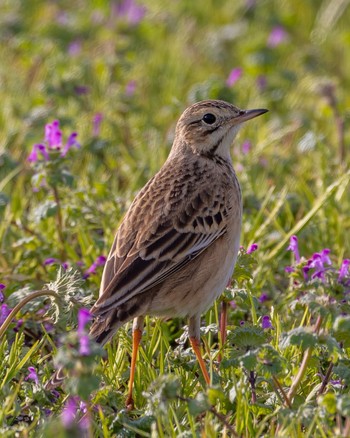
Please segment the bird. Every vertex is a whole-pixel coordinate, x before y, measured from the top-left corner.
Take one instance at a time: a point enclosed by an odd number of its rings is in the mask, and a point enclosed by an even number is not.
[[[126,213],[117,231],[104,267],[98,298],[90,311],[94,319],[90,331],[91,337],[101,345],[106,344],[125,323],[132,320],[132,352],[129,383],[126,404],[128,409],[134,409],[133,388],[137,354],[142,335],[144,319],[146,315],[165,318],[174,317],[188,318],[188,331],[190,343],[198,360],[205,382],[210,385],[210,378],[200,350],[200,324],[201,316],[223,292],[232,275],[239,249],[242,219],[242,197],[240,185],[232,164],[230,148],[239,129],[244,122],[266,113],[267,109],[242,110],[230,103],[220,100],[204,100],[189,106],[180,117],[176,126],[173,144],[167,159],[161,168],[138,193]]]

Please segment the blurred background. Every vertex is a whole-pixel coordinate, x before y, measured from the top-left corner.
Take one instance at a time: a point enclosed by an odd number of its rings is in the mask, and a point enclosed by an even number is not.
[[[350,13],[348,0],[301,1],[208,0],[199,2],[149,0],[95,1],[12,1],[0,3],[0,197],[1,237],[0,274],[20,279],[35,276],[39,281],[46,273],[42,267],[45,257],[61,258],[51,239],[56,232],[55,205],[51,190],[33,188],[33,166],[26,160],[34,144],[43,142],[45,125],[56,119],[60,121],[64,139],[75,130],[81,148],[71,151],[67,165],[73,180],[60,188],[61,204],[66,245],[64,262],[74,262],[83,258],[87,266],[101,253],[105,254],[121,217],[136,192],[163,164],[171,147],[176,120],[187,105],[202,99],[224,99],[242,108],[267,107],[271,112],[242,128],[233,148],[233,161],[243,188],[245,215],[242,245],[246,247],[253,242],[259,243],[261,259],[269,262],[263,271],[274,263],[277,270],[291,233],[299,233],[302,251],[309,254],[317,247],[332,247],[340,261],[349,245],[349,196],[344,175],[349,163],[350,59]],[[268,281],[268,273],[262,281]]]

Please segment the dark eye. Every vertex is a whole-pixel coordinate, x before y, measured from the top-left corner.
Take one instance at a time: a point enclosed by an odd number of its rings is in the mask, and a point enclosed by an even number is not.
[[[205,123],[211,125],[215,123],[216,121],[216,116],[210,113],[208,113],[204,115],[202,119]]]

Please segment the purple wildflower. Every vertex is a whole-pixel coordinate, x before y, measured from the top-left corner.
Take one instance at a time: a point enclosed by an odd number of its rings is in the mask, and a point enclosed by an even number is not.
[[[32,149],[32,150],[27,159],[30,162],[35,162],[39,159],[38,152],[41,153],[41,154],[46,161],[49,160],[49,156],[47,151],[45,145],[41,144],[35,144]]]
[[[83,356],[88,356],[90,353],[90,340],[88,335],[86,334],[84,335],[80,335],[79,340],[79,354]]]
[[[247,155],[251,149],[252,145],[250,141],[248,140],[247,140],[243,142],[242,147],[242,151],[243,155]]]
[[[54,398],[57,399],[59,398],[61,394],[55,389],[51,390],[51,393]]]
[[[233,300],[229,302],[230,305],[232,309],[236,309],[237,307],[237,305],[235,301]]]
[[[73,40],[68,46],[68,47],[67,51],[70,56],[77,56],[81,51],[81,41],[77,40]]]
[[[264,315],[262,318],[262,320],[261,324],[263,329],[268,329],[273,328],[271,322],[270,317],[268,315]]]
[[[127,96],[131,96],[135,93],[136,87],[137,84],[135,80],[130,80],[127,84],[125,89],[125,93]]]
[[[50,265],[55,263],[59,261],[55,258],[52,257],[50,258],[45,259],[44,264],[45,265]]]
[[[93,135],[94,137],[98,137],[100,133],[100,129],[101,123],[103,119],[103,114],[99,112],[93,115]]]
[[[240,326],[244,326],[245,325],[245,321],[241,320],[240,322]]]
[[[263,303],[269,299],[267,293],[262,293],[258,299],[259,302],[262,303]]]
[[[6,304],[2,304],[0,310],[0,326],[2,325],[10,313],[11,313],[12,309]]]
[[[233,69],[232,69],[226,81],[226,84],[228,87],[232,87],[238,80],[242,75],[243,71],[243,69],[241,68],[235,68]]]
[[[61,156],[61,157],[65,157],[69,150],[74,146],[78,148],[80,148],[80,144],[78,143],[76,139],[78,134],[75,132],[73,132],[69,137],[62,151]]]
[[[331,261],[329,257],[330,250],[328,249],[324,249],[319,253],[314,253],[311,259],[307,262],[307,266],[304,267],[304,272],[307,273],[310,269],[314,269],[314,273],[312,275],[311,279],[317,278],[322,279],[320,280],[325,281],[324,273],[328,269],[323,265],[328,264],[326,265],[331,265]]]
[[[102,255],[103,256],[98,256],[91,266],[86,270],[83,276],[85,279],[92,275],[96,273],[96,269],[100,266],[102,266],[104,265],[106,261],[106,257]]]
[[[128,23],[132,25],[138,24],[144,17],[146,12],[146,8],[144,6],[140,5],[133,0],[124,0],[116,6],[116,11],[118,16],[122,18]]]
[[[290,244],[287,249],[288,250],[292,251],[294,253],[295,259],[297,263],[300,261],[300,256],[298,246],[298,239],[296,235],[292,235],[290,238]]]
[[[19,321],[18,319],[16,325],[13,329],[15,333],[17,333],[22,325],[23,325],[23,319],[19,319]]]
[[[62,133],[60,129],[58,120],[54,120],[53,122],[45,125],[45,144],[35,144],[29,156],[28,157],[28,161],[32,162],[36,162],[38,159],[38,152],[43,156],[45,160],[49,160],[49,150],[62,150]],[[72,146],[80,147],[80,144],[76,141],[77,133],[73,132],[69,137],[67,142],[63,148],[60,156],[64,157]]]
[[[291,266],[287,266],[284,268],[285,272],[290,273],[294,272],[295,269]]]
[[[85,327],[92,319],[92,317],[88,309],[84,308],[80,308],[78,314],[78,330],[77,330],[79,334],[84,334],[85,332]]]
[[[346,277],[349,273],[350,259],[344,259],[343,261],[340,269],[339,272],[338,280],[339,282]]]
[[[28,367],[28,369],[29,373],[25,379],[26,380],[30,379],[34,381],[38,386],[39,382],[39,381],[36,370],[34,367]]]
[[[268,47],[273,48],[278,46],[284,42],[287,39],[288,35],[287,33],[282,26],[278,25],[278,26],[273,27],[269,35],[267,43]]]
[[[2,291],[6,288],[5,284],[1,283],[0,284],[0,303],[3,303],[5,299],[5,297]]]
[[[64,270],[67,270],[69,267],[69,263],[67,262],[63,262],[61,265]]]
[[[82,85],[78,85],[74,86],[74,92],[78,95],[84,95],[89,93],[90,92],[90,88],[88,86]]]
[[[258,245],[257,243],[253,243],[247,250],[247,254],[250,254],[254,252],[258,249]]]
[[[62,412],[61,417],[61,421],[64,427],[68,428],[72,426],[74,424],[75,420],[75,416],[77,412],[78,406],[77,401],[78,403],[78,397],[76,396],[74,397],[69,397]]]
[[[62,133],[59,127],[59,121],[55,119],[52,123],[46,124],[45,129],[45,140],[50,148],[55,149],[60,149],[62,144]]]

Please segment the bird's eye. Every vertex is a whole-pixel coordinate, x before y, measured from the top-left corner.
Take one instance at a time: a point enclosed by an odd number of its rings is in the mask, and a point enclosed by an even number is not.
[[[204,115],[202,119],[205,123],[211,125],[215,123],[216,121],[216,116],[214,114],[208,113]]]

